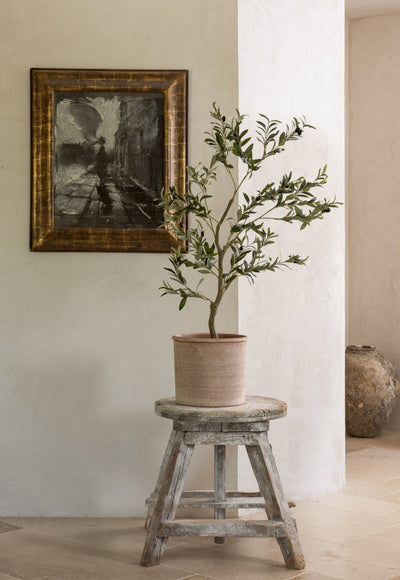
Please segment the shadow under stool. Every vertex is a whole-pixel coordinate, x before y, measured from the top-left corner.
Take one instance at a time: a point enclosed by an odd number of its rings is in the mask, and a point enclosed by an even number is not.
[[[216,543],[222,543],[227,536],[246,537],[271,537],[277,540],[287,568],[303,569],[305,564],[296,525],[283,490],[268,437],[269,421],[286,415],[286,403],[266,397],[248,396],[244,404],[239,406],[214,408],[177,405],[174,398],[161,399],[155,403],[156,415],[173,420],[173,428],[161,466],[155,490],[146,503],[149,509],[146,540],[140,564],[147,567],[159,564],[164,551],[166,542],[170,536],[211,536]],[[253,471],[259,486],[259,494],[225,490],[225,463],[226,445],[245,445]],[[196,444],[214,444],[214,491],[183,491],[184,477]],[[227,519],[224,512],[228,508],[264,508],[269,519],[261,520]],[[177,507],[214,508],[214,519],[174,519]]]

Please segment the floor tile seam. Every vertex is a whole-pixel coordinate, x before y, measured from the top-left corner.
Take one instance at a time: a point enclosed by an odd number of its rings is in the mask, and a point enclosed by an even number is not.
[[[326,541],[311,535],[309,535],[305,533],[301,533],[301,529],[299,535],[300,539],[300,543],[302,540],[302,538],[305,539],[322,543],[331,545],[332,547],[335,546],[344,546],[347,542],[349,540],[339,541]]]
[[[344,489],[339,492],[336,492],[342,494],[346,496],[355,497],[364,500],[368,501],[377,499],[381,496],[368,495],[364,495],[355,491],[352,490],[354,489]]]
[[[382,498],[393,495],[400,494],[400,478],[395,478],[399,480],[399,486],[398,491],[396,490],[385,491],[385,492],[375,496],[367,495],[363,495],[362,493],[358,493],[355,488],[346,489],[346,488],[338,492],[335,492],[331,495],[336,495],[340,494],[342,495],[355,497],[364,500],[371,500],[386,501]]]
[[[361,449],[347,450],[346,450],[345,454],[346,458],[351,455],[352,455],[368,450],[373,449],[369,447]]]
[[[389,448],[391,448],[395,446],[399,437],[385,437],[381,435],[377,437],[355,437],[351,436],[346,436],[346,442],[351,445],[352,443],[356,444],[356,440],[361,445],[363,445],[362,449],[370,449],[379,450]]]
[[[161,563],[158,567],[159,569],[162,568],[166,568],[170,570],[177,571],[185,574],[184,576],[180,576],[175,580],[188,580],[197,576],[204,576],[199,572],[197,572],[189,571],[183,568],[180,568],[176,566],[172,566]],[[211,579],[209,580],[219,580],[218,578],[207,576],[204,577],[209,578]]]
[[[328,567],[331,562],[327,562],[320,558],[317,560],[307,565],[306,572],[313,574],[320,575],[324,578],[326,574],[330,580],[331,576],[335,580],[352,580],[347,574],[348,571],[346,567],[339,573],[347,575],[343,576],[336,576],[334,571],[330,571],[330,569],[324,567],[322,572],[321,567],[328,563]],[[387,564],[383,564],[379,562],[373,562],[373,569],[380,573],[384,573],[386,577],[378,576],[380,577],[375,576],[374,580],[391,580],[386,574],[392,574],[397,571],[398,568]],[[351,558],[348,562],[348,564],[358,567],[358,563]],[[346,565],[346,559],[340,561],[341,566]],[[292,579],[285,579],[288,580],[294,580]]]
[[[304,578],[305,574],[310,570],[300,570],[296,571],[292,571],[295,572],[294,576],[291,576],[286,579],[287,580],[294,580],[299,578],[301,580],[301,578]]]
[[[367,488],[360,492],[360,497],[371,499],[376,499],[388,494],[395,493],[398,487],[393,491],[392,490],[380,489],[379,488],[385,488],[385,481],[387,482],[389,480],[384,480],[378,481],[374,480],[374,481],[362,479],[356,479],[352,481],[348,479],[346,484],[346,488],[341,491],[341,493],[352,495],[357,494],[357,491],[361,485],[367,484]],[[373,489],[377,486],[378,490]],[[394,479],[400,479],[399,477]]]
[[[132,556],[128,556],[124,554],[95,546],[92,544],[69,537],[42,531],[37,529],[33,530],[31,529],[24,528],[16,531],[31,533],[32,531],[37,535],[44,537],[48,537],[55,538],[60,541],[68,543],[72,545],[78,545],[90,549],[94,552],[112,555],[117,557],[121,561],[123,561],[131,563],[135,563],[135,560],[132,549]],[[144,545],[144,539],[143,542]]]
[[[40,529],[34,527],[32,528],[28,526],[26,527],[21,526],[21,528],[17,530],[10,530],[10,532],[31,533],[35,535],[46,536],[59,539],[60,540],[65,540],[72,543],[79,544],[91,548],[106,551],[104,552],[115,553],[110,550],[99,548],[90,543],[88,543],[83,540],[79,540],[72,537],[68,535],[61,534],[60,532],[44,531]],[[175,547],[166,545],[168,550]],[[186,542],[180,542],[177,546],[184,544]],[[145,533],[143,539],[143,546],[145,542]],[[118,532],[118,527],[114,529]],[[124,528],[125,530],[130,528]]]
[[[390,500],[391,499],[382,499],[384,498],[394,496],[399,496],[400,499],[400,489],[399,492],[389,493],[391,494],[386,494],[383,496],[378,497],[380,498],[375,498],[378,499],[381,501],[384,501],[390,503],[394,503],[394,504],[398,503],[398,502]],[[399,505],[399,510],[400,508],[400,503]]]
[[[379,499],[390,496],[395,495],[400,495],[400,478],[399,480],[399,486],[398,490],[394,490],[387,493],[384,493],[379,496],[377,496],[377,499]]]
[[[359,484],[360,479],[354,483],[354,487],[345,488],[338,493],[345,495],[353,496],[368,500],[375,499],[379,500],[384,497],[398,493],[400,493],[400,478],[395,478],[399,480],[399,485],[398,492],[395,490],[386,491],[386,490],[382,493],[378,491],[378,495],[366,495],[361,492],[357,492],[356,484]],[[378,482],[371,482],[372,486],[376,483],[381,484]],[[360,480],[364,483],[365,483],[365,480]],[[370,493],[374,492],[370,489]]]
[[[119,563],[124,562],[133,565],[137,564],[136,560],[134,556],[128,557],[119,553],[114,552],[93,546],[89,544],[81,544],[70,539],[66,538],[69,541],[74,544],[79,544],[87,548],[90,548],[97,552],[105,554],[110,554],[115,556],[119,556],[118,561]],[[183,578],[189,578],[201,574],[198,572],[177,566],[173,566],[161,563],[158,567],[159,569],[163,568],[167,568],[171,570],[175,571],[180,574],[181,573],[190,574],[183,577],[176,578],[178,580],[183,580]],[[11,576],[6,572],[0,572],[6,575],[12,580],[22,580],[20,577]]]
[[[388,504],[387,507],[390,507],[393,503],[395,506],[397,502],[383,499],[384,498],[377,498],[379,497],[371,498],[364,497],[361,499],[369,500],[368,503],[372,502],[371,501],[371,500],[381,502],[379,503],[383,502],[384,504]],[[391,509],[389,513],[395,512],[400,510],[400,503],[399,505],[398,503],[399,508]],[[347,494],[351,497],[357,497],[356,495],[352,494]],[[368,512],[371,513],[372,509]],[[400,496],[400,491],[399,494]]]
[[[181,578],[177,579],[178,580],[188,580],[192,578],[195,578],[196,576],[204,578],[207,580],[220,580],[219,578],[212,576],[206,575],[199,573],[194,573],[189,576],[185,576]]]
[[[326,495],[331,495],[335,497],[340,496],[345,496],[349,498],[354,498],[357,500],[366,501],[370,502],[371,500],[381,502],[386,502],[381,498],[394,495],[398,492],[392,492],[383,494],[375,497],[365,496],[355,493],[348,491],[347,492],[343,490],[344,491],[334,492]],[[321,501],[321,498],[313,498],[315,499],[306,500],[308,505],[319,505],[322,507],[332,507],[330,506],[325,506],[319,502]],[[387,501],[389,504],[394,502]],[[400,488],[399,493],[400,495]]]
[[[368,550],[354,543],[358,541],[370,536],[372,536],[376,533],[382,533],[390,528],[383,528],[365,536],[358,536],[354,538],[347,538],[336,541],[330,540],[332,541],[321,540],[321,539],[303,532],[302,534],[300,531],[300,542],[302,539],[306,539],[309,541],[318,542],[323,544],[327,544],[333,547],[341,546],[355,547],[362,551],[370,552]],[[391,527],[396,527],[395,525]]]
[[[364,451],[358,451],[358,452],[347,454],[345,463],[347,468],[352,469],[366,469],[372,465],[375,466],[381,464],[383,469],[396,469],[396,465],[400,454],[398,451],[394,452],[388,452],[384,454],[381,451],[367,455]]]
[[[363,555],[363,553],[370,553],[370,549],[363,546],[357,544],[351,545],[349,544],[353,544],[353,540],[347,540],[342,542],[338,542],[323,540],[319,538],[312,538],[309,536],[306,537],[309,542],[310,540],[314,543],[319,544],[326,549],[333,550],[338,547],[344,548],[349,547],[354,550],[355,550],[361,554],[359,555]],[[310,570],[309,566],[307,566],[307,569]],[[306,536],[303,534],[304,538]],[[300,539],[301,541],[301,536]]]
[[[299,571],[299,574],[286,579],[284,580],[295,580],[298,578],[300,580],[305,577],[306,574],[314,574],[317,576],[321,576],[322,579],[326,577],[332,580],[348,580],[350,579],[343,576],[332,576],[332,573],[324,571],[325,572],[321,572],[320,566],[320,562],[318,562],[318,565],[311,564],[311,565],[306,564],[306,569],[302,571]],[[388,578],[384,580],[389,580]]]
[[[388,470],[393,470],[393,473],[386,477],[380,473],[374,473],[372,478],[371,465],[367,465],[363,466],[357,465],[346,466],[347,479],[346,480],[346,486],[353,478],[364,483],[382,483],[394,481],[400,479],[398,472],[398,465],[400,458],[400,456],[393,459],[392,465],[388,466],[382,467],[382,461],[379,461],[372,467],[381,470],[383,469]],[[360,473],[361,469],[369,472],[365,475]]]
[[[183,578],[189,578],[197,575],[201,575],[201,572],[193,570],[188,569],[184,567],[179,567],[175,565],[173,565],[167,564],[163,562],[159,565],[172,570],[178,570],[187,575],[176,580],[183,580]],[[219,580],[214,578],[213,578],[213,580]]]
[[[356,544],[357,542],[380,533],[385,532],[394,527],[398,526],[392,526],[385,528],[383,528],[369,534],[352,538],[347,538],[339,541],[325,542],[331,544],[335,546],[347,546],[352,548],[357,547],[360,551],[369,552],[370,550]],[[324,542],[325,541],[320,539],[310,535],[303,533],[302,535],[300,532],[300,538],[307,538],[308,540]]]
[[[332,511],[336,511],[341,512],[362,516],[367,516],[366,517],[370,516],[370,512],[366,512],[364,513],[340,507],[336,507],[326,506],[319,504],[312,504],[318,507]],[[395,502],[385,502],[388,503],[393,503],[394,506],[399,506],[388,511],[375,516],[381,518],[383,518],[389,515],[400,511],[400,504],[396,504]]]
[[[189,546],[192,544],[188,542],[181,542],[172,546],[171,547],[168,543],[165,547],[166,552],[171,552],[176,549],[179,548],[181,548],[185,546]]]
[[[363,453],[376,449],[375,447],[371,446],[366,446],[368,447],[364,447],[361,449],[356,449],[348,451],[346,451],[345,456]]]
[[[350,481],[352,477],[360,479],[365,482],[386,482],[395,480],[400,478],[399,471],[399,467],[400,453],[399,456],[392,458],[389,464],[378,458],[376,462],[372,462],[369,460],[362,464],[347,464],[346,468]],[[375,471],[379,469],[379,473]]]
[[[55,538],[62,539],[79,542],[67,536],[63,535],[62,534],[49,531],[44,531],[40,529],[33,527],[26,526],[21,526],[21,529],[17,530],[13,530],[14,532],[27,533],[31,533],[35,535],[47,536]]]
[[[352,548],[354,544],[359,541],[373,536],[379,534],[383,532],[388,532],[393,529],[395,528],[399,528],[400,530],[400,523],[399,523],[389,526],[388,526],[365,535],[349,540],[345,543],[350,544]],[[356,546],[359,547],[359,548],[369,552],[370,550],[361,546]]]
[[[356,515],[360,515],[362,516],[366,515],[370,515],[370,512],[365,514],[338,506],[333,507],[331,506],[323,505],[311,500],[307,500],[306,507],[314,507],[330,511],[335,511],[349,513]],[[383,514],[374,517],[385,517],[389,514],[395,513],[400,510],[400,503],[398,508],[396,507]],[[296,513],[296,507],[293,512],[297,520],[302,516]],[[373,499],[377,501],[381,501],[374,498],[370,498],[366,497],[363,499],[369,500]],[[389,504],[394,503],[395,507],[397,505],[393,502],[385,502]],[[297,507],[301,507],[300,501]],[[358,495],[353,497],[359,497]]]

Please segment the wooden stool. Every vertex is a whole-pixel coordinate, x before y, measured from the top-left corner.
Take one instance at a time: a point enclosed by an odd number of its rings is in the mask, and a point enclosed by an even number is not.
[[[295,522],[284,494],[267,434],[270,420],[282,417],[286,414],[286,403],[272,398],[247,396],[245,404],[235,407],[215,408],[193,407],[178,405],[172,397],[155,402],[155,414],[174,420],[173,428],[161,467],[154,493],[146,502],[149,508],[154,508],[148,527],[147,536],[141,560],[142,566],[153,566],[160,563],[168,536],[214,536],[216,543],[223,543],[226,536],[253,537],[273,537],[277,540],[287,567],[293,569],[304,569],[305,563]],[[226,445],[245,445],[261,493],[225,492],[225,451]],[[196,444],[214,444],[214,492],[182,492],[185,474]],[[229,507],[242,508],[263,507],[269,519],[262,520],[225,519],[225,510]],[[214,519],[186,520],[174,520],[177,507],[214,507]]]

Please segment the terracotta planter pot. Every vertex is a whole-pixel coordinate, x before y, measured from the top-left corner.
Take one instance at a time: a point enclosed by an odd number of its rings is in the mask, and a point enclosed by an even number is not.
[[[357,437],[375,437],[380,434],[384,425],[388,422],[400,390],[400,385],[396,377],[396,370],[393,364],[379,353],[375,347],[351,345],[346,348],[346,429],[348,434]]]
[[[220,334],[218,339],[210,338],[209,334],[184,334],[173,336],[175,361],[175,381],[176,403],[184,405],[206,407],[220,407],[235,406],[245,403],[245,361],[247,337],[243,335],[227,334]]]

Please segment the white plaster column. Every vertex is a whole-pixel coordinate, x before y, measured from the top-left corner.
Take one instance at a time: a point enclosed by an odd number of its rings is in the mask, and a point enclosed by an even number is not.
[[[345,211],[342,207],[300,233],[298,226],[272,222],[268,224],[281,235],[279,242],[271,248],[271,254],[285,257],[293,252],[310,258],[307,266],[260,275],[252,288],[244,279],[239,282],[239,330],[248,334],[248,393],[280,398],[288,403],[288,416],[271,425],[271,436],[283,482],[289,496],[298,499],[338,489],[344,485],[344,357]],[[256,189],[290,171],[314,179],[319,168],[327,162],[329,179],[322,196],[344,200],[345,178],[344,151],[345,120],[344,116],[345,78],[345,24],[343,0],[312,1],[308,0],[238,0],[239,108],[241,112],[253,114],[261,112],[286,122],[293,116],[304,116],[318,131],[306,131],[303,139],[287,145],[286,152],[271,159],[266,169],[258,173],[250,185]],[[246,487],[252,480],[242,454],[239,463],[239,486]]]

